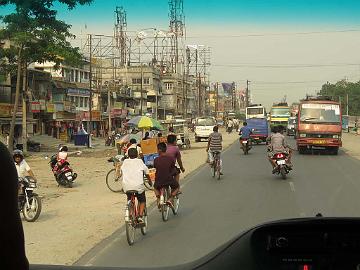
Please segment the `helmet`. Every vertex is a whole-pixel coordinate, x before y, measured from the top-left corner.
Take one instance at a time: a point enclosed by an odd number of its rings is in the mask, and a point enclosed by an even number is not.
[[[62,146],[59,148],[59,152],[67,152],[68,151],[68,147],[66,146]]]
[[[24,155],[22,151],[18,149],[17,149],[13,151],[13,158],[15,158],[17,156],[21,157],[22,160],[24,157]]]

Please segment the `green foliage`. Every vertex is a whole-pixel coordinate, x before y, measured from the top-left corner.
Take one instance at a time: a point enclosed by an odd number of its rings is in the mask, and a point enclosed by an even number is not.
[[[328,96],[333,97],[336,101],[341,101],[343,114],[346,114],[347,99],[346,97],[348,93],[349,105],[349,115],[356,115],[356,116],[360,115],[360,82],[349,82],[342,80],[334,84],[329,84],[331,83],[324,84],[319,92],[320,95]]]
[[[14,66],[17,62],[18,48],[23,47],[21,60],[27,63],[36,62],[53,61],[58,65],[62,62],[70,63],[74,65],[80,64],[82,57],[78,48],[73,48],[68,40],[75,37],[70,32],[70,25],[56,18],[57,12],[53,7],[54,3],[57,2],[64,4],[70,9],[74,8],[78,5],[90,4],[93,0],[0,0],[0,6],[11,5],[15,5],[15,12],[5,15],[0,18],[5,25],[5,29],[0,29],[0,40],[10,40],[11,44],[10,48],[0,49],[0,59],[7,59],[7,61],[0,62],[1,66],[11,72]]]

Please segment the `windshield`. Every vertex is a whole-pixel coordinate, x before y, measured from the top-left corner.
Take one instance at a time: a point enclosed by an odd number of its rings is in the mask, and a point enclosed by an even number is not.
[[[300,117],[300,121],[302,122],[325,123],[339,123],[340,121],[340,106],[338,105],[326,104],[303,104],[301,108]]]
[[[260,114],[264,115],[264,109],[262,108],[247,108],[247,113],[249,116],[254,115],[262,115]]]
[[[216,124],[214,119],[210,118],[199,118],[201,119],[197,119],[196,124],[198,126],[214,126]]]
[[[278,219],[312,217],[321,212],[325,216],[360,216],[360,0],[0,0],[0,148],[7,148],[12,159],[8,167],[21,177],[27,176],[36,179],[36,187],[18,186],[17,190],[1,190],[3,195],[19,193],[11,202],[18,201],[15,217],[20,216],[25,238],[26,254],[31,264],[69,265],[109,267],[166,269],[172,266],[197,260],[253,226]],[[14,149],[23,151],[25,163],[15,165],[13,154]],[[9,179],[14,186],[20,181],[11,179],[2,171],[6,163],[0,162],[2,175],[0,184]],[[290,257],[278,259],[288,262],[309,259]],[[8,270],[1,263],[5,255],[0,252],[0,269]],[[0,228],[6,219],[0,213]],[[284,154],[278,164],[276,154]],[[3,213],[7,212],[0,199]],[[308,269],[317,270],[312,264]]]
[[[272,108],[271,111],[271,115],[276,117],[289,117],[290,115],[290,113],[289,108]]]

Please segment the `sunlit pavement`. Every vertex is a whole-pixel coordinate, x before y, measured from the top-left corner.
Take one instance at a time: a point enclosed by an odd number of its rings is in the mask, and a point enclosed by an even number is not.
[[[115,234],[95,247],[78,261],[77,265],[118,266],[133,267],[146,266],[165,266],[184,263],[200,257],[244,230],[254,225],[267,221],[285,218],[304,217],[311,217],[321,212],[324,216],[360,216],[360,184],[358,173],[360,161],[349,156],[340,151],[338,156],[324,155],[301,155],[295,154],[293,159],[294,169],[290,174],[287,180],[283,180],[271,174],[270,165],[266,158],[266,149],[264,145],[254,146],[247,157],[240,152],[237,142],[224,153],[224,176],[220,181],[213,179],[207,165],[189,177],[182,189],[181,204],[178,216],[170,215],[169,222],[163,222],[159,212],[152,210],[150,214],[148,235],[142,236],[139,231],[134,246],[128,247],[123,228],[119,229]]]

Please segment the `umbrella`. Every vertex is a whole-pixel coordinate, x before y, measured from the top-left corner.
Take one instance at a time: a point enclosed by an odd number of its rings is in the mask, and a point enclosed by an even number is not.
[[[162,130],[164,129],[158,121],[152,118],[150,118],[146,116],[136,116],[127,122],[128,125],[130,125],[138,127],[140,129],[153,129]]]

